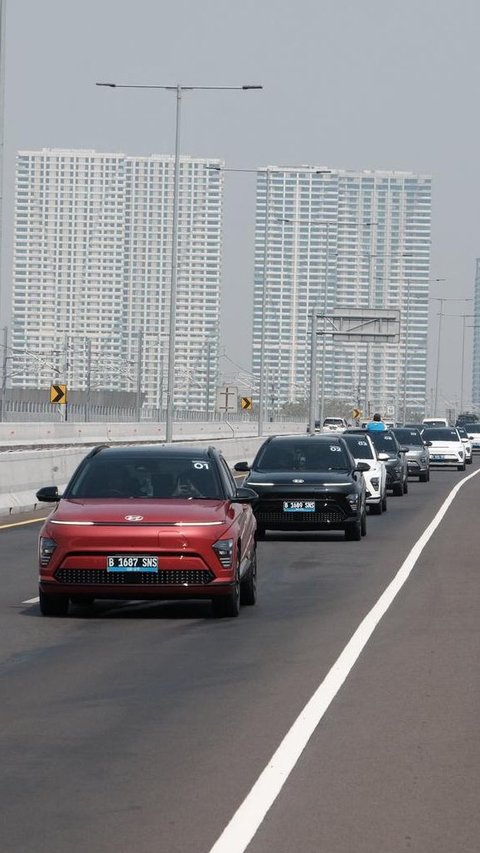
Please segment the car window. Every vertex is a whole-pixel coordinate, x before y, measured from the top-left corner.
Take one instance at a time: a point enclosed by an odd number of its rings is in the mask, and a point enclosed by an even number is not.
[[[342,470],[350,470],[351,462],[343,447],[337,442],[328,442],[313,440],[308,442],[269,442],[261,452],[256,463],[255,468],[262,471],[291,471],[300,470],[307,471]]]
[[[352,455],[356,458],[369,459],[373,459],[374,455],[371,446],[366,438],[365,438],[360,435],[347,435],[349,436],[343,435]]]
[[[398,445],[393,435],[384,431],[372,431],[369,435],[373,444],[378,452],[384,452],[391,456],[396,456],[398,452]]]
[[[471,434],[476,433],[480,433],[480,423],[472,423],[468,424],[464,424],[464,427],[467,432]]]
[[[168,456],[156,457],[121,456],[110,457],[99,455],[88,458],[69,485],[64,497],[73,498],[147,498],[157,499],[184,498],[223,499],[223,492],[216,468],[209,459]]]
[[[422,446],[423,442],[420,434],[418,430],[404,429],[395,429],[395,435],[398,441],[401,445],[416,446]]]
[[[456,429],[444,428],[432,428],[430,429],[425,429],[422,433],[424,440],[448,442],[459,442],[459,438]]]
[[[225,460],[223,457],[220,457],[220,471],[222,478],[224,482],[226,494],[230,498],[234,497],[236,493],[237,485]]]

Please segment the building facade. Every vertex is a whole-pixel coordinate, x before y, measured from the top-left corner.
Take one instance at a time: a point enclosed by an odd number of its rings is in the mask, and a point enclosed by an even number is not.
[[[268,394],[274,395],[278,406],[291,402],[308,401],[310,382],[310,325],[313,308],[328,319],[319,319],[320,332],[325,327],[328,334],[319,336],[317,378],[319,386],[324,376],[324,396],[327,401],[339,400],[367,411],[379,410],[386,415],[408,418],[425,410],[431,222],[431,177],[401,172],[355,172],[304,166],[295,168],[270,166],[258,171],[257,190],[253,340],[253,371],[258,381],[262,363]],[[400,343],[335,343],[328,317],[334,310],[357,308],[395,308],[401,311]]]
[[[17,156],[12,327],[13,365],[12,385],[19,387],[46,387],[53,381],[65,381],[70,388],[138,391],[152,407],[166,406],[172,253],[174,158],[168,155],[134,156],[83,151],[45,149],[41,151],[21,151]],[[175,407],[205,410],[214,406],[219,350],[219,327],[223,197],[223,177],[218,160],[180,158],[175,363]]]

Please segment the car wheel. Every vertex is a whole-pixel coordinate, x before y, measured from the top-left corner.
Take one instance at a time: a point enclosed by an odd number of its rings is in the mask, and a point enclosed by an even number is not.
[[[403,485],[403,490],[404,494],[407,494],[408,492],[408,481],[406,478]]]
[[[362,536],[362,530],[361,521],[360,519],[352,524],[348,524],[345,529],[345,539],[348,541],[360,541]]]
[[[65,595],[51,595],[39,590],[39,604],[42,615],[47,616],[54,616],[59,617],[67,615],[69,607],[69,598]]]
[[[215,618],[238,617],[240,610],[240,584],[238,566],[235,576],[235,581],[233,590],[226,596],[218,596],[212,599],[212,604],[213,614]]]
[[[382,514],[383,510],[383,500],[381,499],[378,503],[374,504],[370,504],[370,514],[378,515]]]
[[[361,527],[361,536],[365,536],[367,532],[367,523],[366,514],[366,510],[365,508],[362,514],[360,523]]]
[[[466,466],[464,461],[463,465],[458,465],[457,468],[458,471],[464,471],[466,470]]]
[[[466,464],[472,464],[472,457],[468,458],[470,459],[466,459]]]
[[[245,577],[241,582],[240,587],[240,601],[241,605],[246,605],[248,606],[255,605],[256,601],[257,570],[256,551],[255,551],[252,557],[250,567]]]
[[[392,492],[394,496],[402,496],[404,492],[404,487],[403,482],[399,482],[401,483],[394,483],[392,488]]]
[[[419,482],[428,482],[429,477],[428,472],[429,471],[424,471],[426,472],[421,472],[419,475]]]
[[[382,508],[383,512],[386,512],[387,510],[387,498],[386,489],[382,500]]]
[[[257,523],[256,537],[258,541],[265,538],[266,529],[265,526],[261,525]]]

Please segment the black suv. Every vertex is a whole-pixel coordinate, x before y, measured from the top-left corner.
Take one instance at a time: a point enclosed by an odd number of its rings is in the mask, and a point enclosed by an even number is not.
[[[367,462],[356,463],[341,435],[307,435],[270,436],[260,448],[251,467],[245,462],[236,463],[235,471],[248,472],[244,485],[253,488],[260,497],[254,506],[257,523],[257,535],[263,535],[266,529],[275,530],[343,530],[347,540],[359,540],[366,532],[366,488],[362,472],[370,469]]]
[[[387,489],[391,489],[394,496],[401,496],[408,492],[408,465],[406,455],[408,447],[400,445],[394,434],[391,430],[373,430],[367,432],[377,451],[378,458],[385,462],[387,479],[386,483]],[[365,431],[360,429],[349,429],[348,432],[365,433]]]

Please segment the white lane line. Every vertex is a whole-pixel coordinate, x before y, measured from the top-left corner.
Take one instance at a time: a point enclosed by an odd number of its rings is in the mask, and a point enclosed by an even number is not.
[[[39,602],[39,597],[36,597],[31,599],[23,601],[22,600],[22,604],[25,605],[37,603]]]
[[[45,521],[47,517],[38,518],[21,521],[20,522],[1,524],[0,526],[0,530],[5,529],[13,528]]]
[[[292,725],[274,754],[226,827],[211,849],[209,853],[243,853],[249,844],[276,799],[329,706],[339,691],[380,621],[409,577],[424,548],[439,525],[458,492],[463,485],[478,474],[478,470],[463,479],[453,488],[435,516],[413,547],[392,581],[359,626],[324,679]]]

